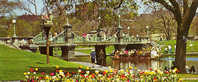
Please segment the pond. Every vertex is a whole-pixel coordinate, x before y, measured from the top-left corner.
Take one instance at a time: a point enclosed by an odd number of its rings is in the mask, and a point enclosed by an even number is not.
[[[116,69],[125,69],[129,67],[130,66],[138,68],[136,69],[144,70],[152,68],[153,69],[157,69],[161,68],[164,69],[165,67],[165,66],[169,68],[173,67],[172,66],[172,62],[176,59],[172,58],[168,57],[170,58],[163,58],[159,60],[142,59],[138,59],[136,58],[128,60],[129,59],[121,59],[119,60],[113,59],[107,62],[107,66],[111,66]],[[195,69],[198,69],[198,57],[188,57],[187,60],[187,65],[188,67],[195,66]]]

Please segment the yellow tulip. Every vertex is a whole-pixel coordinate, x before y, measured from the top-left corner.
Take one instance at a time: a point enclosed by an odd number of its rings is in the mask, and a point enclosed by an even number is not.
[[[111,70],[110,68],[110,72],[113,72],[112,68]]]
[[[106,73],[108,73],[108,70],[105,70]]]
[[[59,72],[63,72],[63,70],[59,70]]]
[[[56,69],[59,69],[59,67],[60,66],[56,65]]]
[[[128,72],[128,69],[126,69],[126,72]]]
[[[27,75],[27,72],[24,72],[24,75]]]
[[[35,68],[35,71],[38,71],[38,68]]]
[[[129,66],[129,69],[132,69],[132,66]]]
[[[82,67],[83,66],[79,66],[80,70]]]
[[[68,80],[67,78],[66,82],[70,82],[69,78]]]
[[[182,82],[182,78],[179,78],[178,82]]]
[[[89,70],[89,67],[86,67],[87,70]]]

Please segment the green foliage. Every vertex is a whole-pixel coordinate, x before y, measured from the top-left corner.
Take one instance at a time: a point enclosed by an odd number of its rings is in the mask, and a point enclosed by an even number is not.
[[[60,68],[64,68],[77,69],[80,65],[75,63],[71,63],[60,59],[55,57],[50,57],[50,64],[46,64],[46,56],[44,55],[39,54],[35,53],[31,53],[26,51],[23,51],[7,47],[8,46],[0,45],[0,71],[0,80],[23,80],[24,78],[24,77],[23,73],[29,71],[28,69],[31,67],[37,67],[37,66],[46,70],[43,71],[47,71],[52,70],[56,67],[56,65],[60,66]],[[75,70],[70,70],[73,71]]]

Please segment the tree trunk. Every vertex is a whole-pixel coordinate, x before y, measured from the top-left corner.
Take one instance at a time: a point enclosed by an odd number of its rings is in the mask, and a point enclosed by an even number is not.
[[[176,49],[176,56],[175,57],[176,67],[179,69],[180,73],[186,73],[186,68],[185,70],[186,62],[186,40],[187,34],[184,33],[184,31],[179,31],[179,27],[180,29],[185,28],[184,26],[180,27],[179,25],[178,27],[177,37],[176,46],[177,46]]]

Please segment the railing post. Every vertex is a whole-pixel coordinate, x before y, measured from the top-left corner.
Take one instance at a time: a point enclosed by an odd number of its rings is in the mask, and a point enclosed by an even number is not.
[[[68,24],[64,25],[63,27],[65,31],[65,43],[73,43],[73,40],[74,36],[71,31],[72,30],[72,26]]]

